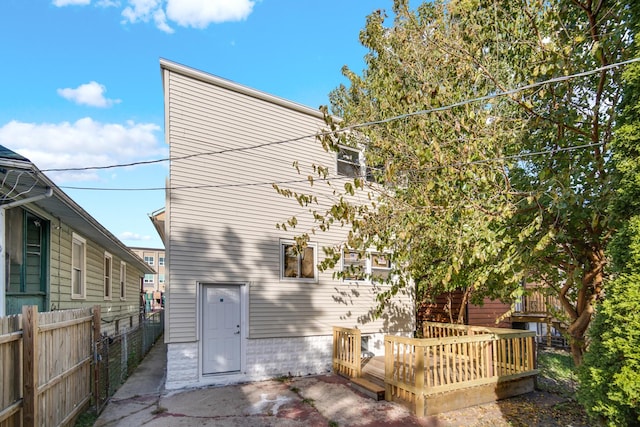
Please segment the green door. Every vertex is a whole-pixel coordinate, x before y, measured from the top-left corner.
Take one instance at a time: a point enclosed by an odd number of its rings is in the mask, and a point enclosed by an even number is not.
[[[47,311],[47,287],[49,227],[49,222],[31,213],[20,208],[15,208],[7,211],[7,269],[8,283],[6,297],[6,311],[8,315],[21,313],[23,305],[37,305],[39,311]]]

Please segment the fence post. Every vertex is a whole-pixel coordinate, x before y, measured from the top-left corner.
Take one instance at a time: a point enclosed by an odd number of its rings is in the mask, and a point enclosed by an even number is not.
[[[32,427],[38,425],[38,405],[37,401],[38,361],[38,311],[37,306],[23,306],[22,311],[23,345],[23,427]]]
[[[97,410],[100,400],[100,388],[99,384],[100,370],[99,350],[101,327],[101,305],[93,305],[93,329],[94,351],[94,397]]]
[[[425,411],[424,385],[425,375],[425,348],[414,344],[414,350],[416,357],[416,362],[414,376],[415,374],[415,412],[418,417],[425,417]]]

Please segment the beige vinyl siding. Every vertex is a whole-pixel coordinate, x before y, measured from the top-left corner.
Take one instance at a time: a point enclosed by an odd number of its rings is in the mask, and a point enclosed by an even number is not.
[[[301,169],[308,170],[312,164],[335,165],[334,154],[325,152],[313,136],[280,144],[273,143],[316,133],[323,128],[322,118],[253,97],[170,71],[165,73],[165,99],[168,119],[166,132],[169,140],[172,160],[170,168],[170,199],[168,221],[170,251],[167,343],[197,341],[197,283],[243,283],[249,286],[249,338],[304,336],[330,334],[332,325],[358,326],[365,332],[412,330],[413,305],[406,297],[401,304],[408,317],[362,323],[376,303],[372,284],[350,284],[332,280],[333,271],[321,272],[317,283],[280,280],[280,239],[291,239],[295,234],[310,230],[313,224],[306,208],[301,207],[295,200],[282,197],[272,188],[271,183],[298,180],[305,182],[285,184],[281,186],[316,193],[321,203],[327,203],[331,192],[323,182],[309,187],[306,173],[299,175],[291,164],[299,160]],[[322,246],[340,244],[348,230],[337,227],[332,232],[316,234],[312,240],[318,244],[318,260],[322,259]],[[296,230],[288,232],[276,229],[276,223],[281,223],[296,214],[300,222]],[[225,152],[182,159],[200,152]],[[260,144],[269,144],[258,149],[238,150]]]
[[[115,332],[116,320],[121,327],[138,324],[138,319],[140,299],[140,278],[143,273],[128,262],[126,272],[126,300],[121,301],[119,295],[120,271],[121,259],[112,253],[112,300],[104,301],[104,254],[107,249],[97,244],[84,236],[79,235],[86,239],[86,297],[82,299],[71,299],[71,246],[73,230],[64,224],[55,220],[51,222],[49,304],[51,309],[72,309],[97,305],[101,305],[103,323],[102,330],[110,334]]]

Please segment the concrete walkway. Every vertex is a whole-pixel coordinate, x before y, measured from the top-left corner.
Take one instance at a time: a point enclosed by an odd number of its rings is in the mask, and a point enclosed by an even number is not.
[[[161,337],[136,370],[116,393],[95,423],[94,427],[133,426],[254,426],[260,427],[273,426],[424,426],[435,425],[433,421],[417,418],[410,411],[399,405],[383,401],[377,402],[353,390],[346,379],[335,375],[326,375],[291,378],[284,381],[273,380],[227,386],[168,391],[164,389],[166,369],[166,347]]]

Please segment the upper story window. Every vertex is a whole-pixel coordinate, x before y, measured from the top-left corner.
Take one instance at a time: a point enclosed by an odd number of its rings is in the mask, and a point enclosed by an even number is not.
[[[160,284],[164,284],[165,282],[165,275],[163,274],[159,274],[159,282]]]
[[[84,299],[86,295],[86,240],[73,232],[72,243],[72,269],[71,274],[72,294],[72,298],[80,299]]]
[[[104,257],[104,299],[110,300],[112,297],[112,257],[110,253],[105,252]]]
[[[377,252],[368,252],[364,253],[349,249],[344,249],[342,255],[342,276],[344,280],[354,280],[358,281],[369,280],[379,282],[386,281],[389,277],[391,269],[391,261],[388,254]]]
[[[144,256],[144,262],[151,266],[154,266],[155,262],[155,260],[154,256]]]
[[[281,269],[280,274],[282,280],[289,280],[293,279],[298,280],[313,281],[317,281],[318,274],[317,269],[317,244],[313,243],[309,243],[303,248],[298,248],[294,241],[283,241],[280,242],[280,261]]]
[[[163,256],[159,256],[159,258],[158,265],[160,266],[164,266],[165,264],[165,257]]]
[[[154,282],[154,274],[145,274],[144,277],[144,284],[153,284]]]
[[[355,148],[340,146],[337,155],[337,171],[338,175],[346,176],[355,178],[363,176],[364,164],[361,153],[361,151]]]

